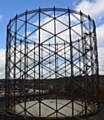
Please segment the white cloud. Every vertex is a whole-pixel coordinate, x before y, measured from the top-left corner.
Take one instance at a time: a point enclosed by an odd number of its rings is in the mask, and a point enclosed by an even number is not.
[[[0,79],[5,77],[5,49],[0,49]]]
[[[96,33],[97,31],[97,36],[98,46],[100,46],[104,45],[104,24],[103,24],[98,27],[97,28]]]
[[[103,12],[104,14],[104,0],[96,0],[92,2],[87,0],[82,0],[82,2],[81,2],[77,5],[75,9],[78,11],[80,11],[80,10],[86,14],[88,15],[88,14],[92,17],[97,21],[98,19],[100,20],[102,16],[104,16]],[[101,23],[99,27],[98,25],[96,29],[97,35],[98,48],[98,52],[99,66],[99,73],[104,75],[104,47],[100,47],[103,46],[104,46],[104,22],[102,25]]]
[[[98,47],[98,52],[99,64],[99,73],[104,75],[104,47],[100,47],[99,49]]]
[[[2,14],[1,16],[0,14],[0,20],[4,19],[3,18]]]
[[[100,17],[101,17],[101,16],[104,12],[104,0],[96,0],[92,2],[87,0],[82,0],[82,2],[81,2],[76,6],[76,10],[80,10],[85,13],[88,14],[89,14],[93,17],[95,18]]]

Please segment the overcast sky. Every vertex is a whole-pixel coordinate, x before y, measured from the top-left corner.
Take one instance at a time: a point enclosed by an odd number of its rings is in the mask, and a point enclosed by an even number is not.
[[[6,32],[6,26],[10,18],[14,17],[15,15],[25,11],[26,9],[28,10],[32,10],[40,7],[44,8],[51,7],[57,7],[68,8],[73,9],[79,11],[81,10],[83,12],[88,15],[89,15],[95,20],[97,28],[97,42],[98,48],[99,64],[100,74],[104,74],[104,0],[1,0],[0,3],[0,78],[4,78],[5,74],[5,56]]]

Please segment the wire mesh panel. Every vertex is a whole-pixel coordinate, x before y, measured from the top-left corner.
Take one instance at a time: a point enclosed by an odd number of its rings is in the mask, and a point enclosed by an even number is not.
[[[97,78],[98,72],[98,66],[96,34],[96,29],[94,21],[88,16],[80,12],[73,11],[69,9],[55,8],[39,9],[41,8],[31,11],[27,11],[19,15],[17,15],[12,19],[10,21],[7,27],[7,36],[6,59],[6,105],[7,111],[20,115],[31,117],[55,118],[78,117],[87,116],[91,114],[97,110],[96,94],[98,82]]]

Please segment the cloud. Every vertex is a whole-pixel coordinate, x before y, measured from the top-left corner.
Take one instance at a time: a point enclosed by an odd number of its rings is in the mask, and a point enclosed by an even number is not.
[[[86,0],[82,0],[82,2],[81,2],[77,5],[75,9],[78,11],[80,11],[80,10],[86,14],[90,14],[91,16],[91,17],[95,18],[96,21],[102,17],[104,12],[104,0],[97,0],[90,2],[92,1]],[[104,23],[102,24],[101,24],[98,26],[97,27],[96,31],[97,33],[98,47],[104,45]]]
[[[99,49],[98,47],[98,52],[99,64],[99,73],[104,75],[104,47],[100,47]]]
[[[104,0],[96,0],[92,2],[87,0],[82,0],[82,2],[81,2],[77,5],[75,9],[78,11],[80,11],[80,10],[86,14],[88,15],[88,14],[92,17],[97,21],[98,19],[102,19],[100,18],[104,16],[103,14],[104,12]],[[96,27],[97,36],[98,50],[99,67],[99,73],[104,75],[104,54],[103,50],[104,52],[104,46],[103,48],[104,44],[104,23],[102,24],[100,24],[100,25]]]
[[[5,49],[0,49],[0,79],[5,78]]]
[[[97,36],[98,48],[100,46],[104,46],[104,24],[102,24],[98,27],[97,28],[96,33],[97,31]]]
[[[101,16],[104,12],[104,0],[96,0],[92,2],[87,0],[82,0],[82,2],[81,2],[76,6],[76,10],[80,10],[85,13],[88,14],[89,14],[93,17],[96,18]]]
[[[4,18],[2,17],[4,16],[0,15],[0,21]]]

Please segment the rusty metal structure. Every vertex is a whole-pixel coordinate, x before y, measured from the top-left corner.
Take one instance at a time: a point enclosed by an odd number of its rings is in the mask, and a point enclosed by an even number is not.
[[[10,20],[7,26],[7,34],[6,57],[6,78],[5,82],[6,86],[6,111],[13,114],[22,116],[26,118],[30,117],[34,119],[34,118],[51,119],[61,119],[68,118],[88,119],[88,115],[95,113],[98,109],[97,97],[98,81],[97,77],[98,75],[98,58],[97,51],[96,28],[95,23],[93,19],[81,12],[77,12],[69,9],[57,8],[39,8],[39,9],[28,11],[16,16]],[[38,113],[33,113],[32,110],[33,110]],[[46,114],[44,111],[46,110]]]

